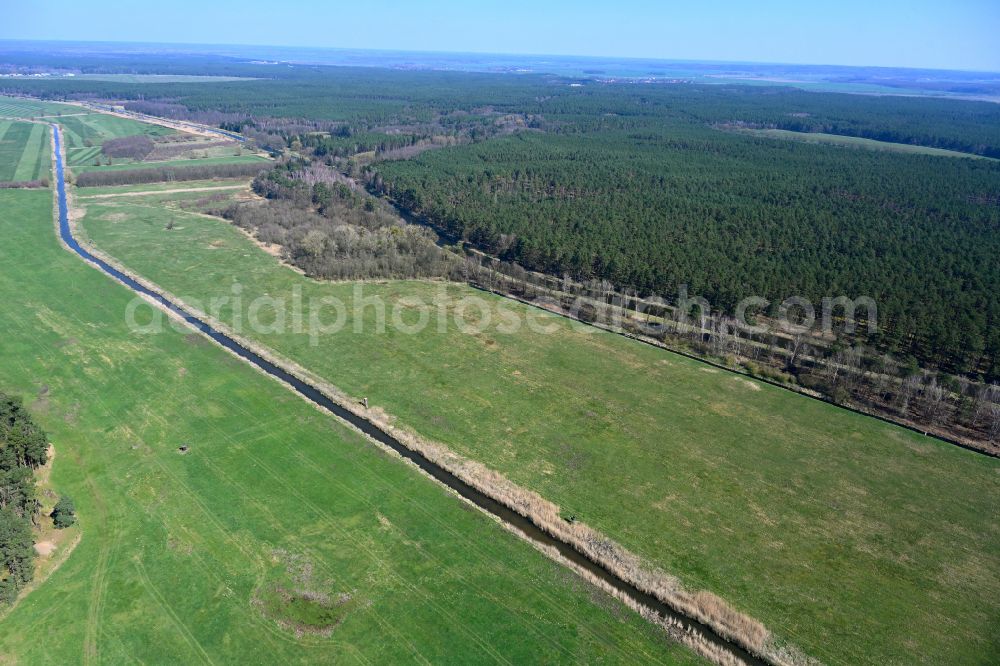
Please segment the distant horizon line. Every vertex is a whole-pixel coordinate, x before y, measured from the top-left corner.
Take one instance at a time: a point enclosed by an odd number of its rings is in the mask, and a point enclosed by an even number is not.
[[[601,61],[621,61],[723,65],[754,65],[857,69],[898,70],[1000,75],[1000,71],[976,69],[880,65],[851,65],[830,63],[700,59],[694,58],[672,58],[660,56],[634,56],[499,52],[491,51],[462,51],[324,46],[306,45],[233,43],[179,42],[104,40],[31,39],[0,37],[0,43],[106,45],[168,47],[239,48],[260,48],[395,54],[451,56],[487,56],[521,58],[566,58]],[[203,55],[219,55],[209,53]]]

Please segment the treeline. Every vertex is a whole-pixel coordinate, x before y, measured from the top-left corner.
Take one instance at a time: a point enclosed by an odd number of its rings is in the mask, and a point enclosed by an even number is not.
[[[521,266],[469,252],[462,265],[462,277],[473,286],[535,304],[582,321],[678,349],[768,381],[822,395],[830,401],[930,431],[996,455],[1000,455],[1000,385],[974,382],[965,377],[921,369],[914,358],[899,358],[862,345],[817,334],[788,333],[775,325],[759,332],[740,325],[733,317],[720,313],[687,313],[666,302],[642,299],[634,292],[622,292],[606,281],[579,282],[526,271]],[[835,320],[835,331],[841,332],[847,321]],[[766,318],[756,317],[756,324],[764,324]]]
[[[0,189],[20,189],[43,188],[49,187],[49,182],[47,178],[28,181],[16,181],[0,182]]]
[[[268,201],[237,204],[219,212],[222,216],[252,233],[262,242],[282,245],[284,258],[313,277],[329,279],[422,278],[445,276],[458,265],[455,257],[437,247],[435,234],[427,228],[405,224],[385,206],[362,190],[358,191],[337,172],[322,165],[293,161],[258,176],[253,183],[253,190]]]
[[[269,167],[263,163],[235,163],[227,164],[175,167],[136,168],[113,170],[84,172],[76,176],[76,185],[80,187],[95,187],[179,181],[201,180],[255,176]]]
[[[48,446],[47,436],[35,423],[19,399],[0,393],[0,604],[10,604],[16,599],[19,592],[33,578],[35,552],[33,546],[32,526],[37,523],[41,504],[36,495],[34,470],[46,463]]]
[[[416,134],[393,134],[370,132],[357,133],[352,131],[348,127],[344,127],[335,134],[331,135],[319,135],[311,134],[295,136],[292,140],[301,147],[311,148],[314,155],[318,157],[344,157],[364,152],[386,152],[415,145],[420,141],[429,139],[429,136]]]

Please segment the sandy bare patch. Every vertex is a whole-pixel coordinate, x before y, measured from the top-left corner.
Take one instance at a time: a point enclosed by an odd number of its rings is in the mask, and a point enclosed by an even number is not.
[[[56,549],[56,545],[50,541],[42,541],[35,544],[34,547],[35,551],[42,557],[49,557]]]
[[[932,444],[929,443],[925,444],[921,442],[914,441],[911,437],[904,440],[904,445],[910,450],[918,455],[923,456],[927,455],[933,452],[935,448]],[[997,471],[1000,471],[999,467]]]
[[[38,487],[43,488],[48,486],[54,459],[56,454],[54,446],[50,443],[47,449],[47,456],[46,464],[40,467],[36,472],[36,483]]]
[[[123,213],[109,213],[100,217],[101,220],[110,222],[115,223],[121,222],[127,219],[127,215]]]
[[[714,402],[709,405],[709,410],[720,416],[731,417],[735,416],[735,412],[729,404],[722,402]]]
[[[669,512],[674,510],[674,504],[677,499],[677,495],[671,494],[654,503],[650,506],[659,511]]]
[[[761,391],[761,386],[755,382],[742,377],[735,377],[734,380],[737,383],[751,390],[756,391]]]
[[[255,244],[266,253],[281,260],[283,247],[281,245],[267,242],[261,241],[254,236],[246,234]]]

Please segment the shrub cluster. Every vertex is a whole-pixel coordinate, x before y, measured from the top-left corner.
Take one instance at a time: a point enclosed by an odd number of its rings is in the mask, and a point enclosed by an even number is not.
[[[49,182],[47,178],[28,181],[22,181],[0,182],[0,189],[20,189],[43,188],[49,187]]]
[[[105,156],[113,158],[128,158],[140,161],[145,159],[153,150],[155,146],[151,138],[146,135],[136,135],[106,140],[102,145],[102,152]]]
[[[253,232],[260,241],[281,245],[286,259],[312,276],[331,279],[406,278],[446,276],[457,264],[454,256],[438,247],[436,235],[430,229],[406,224],[383,203],[354,188],[336,171],[318,164],[288,163],[255,179],[254,190],[269,201],[238,204],[221,211],[222,215],[239,226]]]

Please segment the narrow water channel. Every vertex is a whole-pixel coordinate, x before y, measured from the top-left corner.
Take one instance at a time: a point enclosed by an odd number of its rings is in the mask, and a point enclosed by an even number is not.
[[[514,527],[532,541],[557,549],[561,556],[626,595],[634,601],[679,624],[684,630],[754,666],[765,666],[766,662],[716,633],[711,627],[678,612],[651,595],[641,591],[582,554],[571,545],[554,537],[541,529],[533,522],[471,486],[419,453],[409,448],[368,421],[337,404],[316,388],[243,346],[169,300],[147,288],[83,248],[74,237],[69,223],[60,128],[53,124],[57,194],[59,214],[59,233],[64,243],[75,253],[135,292],[153,299],[208,337],[266,373],[278,379],[306,398],[346,423],[388,447],[476,506]]]

